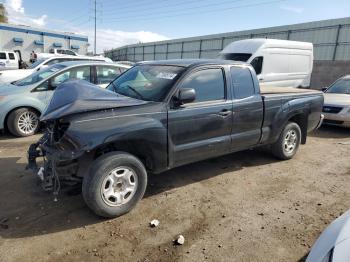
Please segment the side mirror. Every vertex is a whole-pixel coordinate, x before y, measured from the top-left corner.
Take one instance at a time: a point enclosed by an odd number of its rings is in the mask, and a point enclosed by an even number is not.
[[[327,87],[323,87],[322,90],[322,92],[324,92],[329,88]]]
[[[196,93],[194,89],[192,88],[182,88],[184,89],[180,89],[178,96],[178,101],[182,104],[189,103],[194,101],[196,97]]]

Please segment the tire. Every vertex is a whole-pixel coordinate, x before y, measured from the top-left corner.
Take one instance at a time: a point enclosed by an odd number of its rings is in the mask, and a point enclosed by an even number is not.
[[[127,153],[121,152],[110,152],[96,159],[92,164],[90,171],[83,179],[82,191],[84,200],[89,208],[96,214],[101,217],[112,218],[120,216],[128,212],[135,207],[137,203],[141,200],[145,192],[147,184],[147,173],[145,168],[141,161],[135,157]],[[130,188],[133,188],[133,192],[130,193]]]
[[[276,157],[282,160],[287,160],[293,158],[297,151],[301,142],[301,130],[298,124],[293,122],[288,122],[281,133],[279,138],[272,146],[272,154]]]
[[[10,113],[7,119],[7,125],[9,132],[13,135],[17,137],[25,137],[33,135],[37,132],[38,132],[40,126],[39,119],[39,114],[35,111],[31,109],[27,108],[20,108],[15,110]]]

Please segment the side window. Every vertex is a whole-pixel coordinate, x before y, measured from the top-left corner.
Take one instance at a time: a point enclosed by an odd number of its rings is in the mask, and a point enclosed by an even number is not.
[[[0,59],[8,59],[6,57],[6,53],[4,52],[0,52]]]
[[[11,60],[15,60],[15,56],[14,53],[8,53],[9,55],[9,59]]]
[[[69,50],[66,50],[66,54],[69,55],[75,55],[75,53]]]
[[[196,93],[196,98],[194,102],[201,102],[208,101],[221,100],[225,99],[225,88],[224,77],[222,69],[215,68],[217,69],[206,69],[198,71],[193,73],[185,79],[180,88],[193,88]]]
[[[98,66],[96,67],[97,75],[97,83],[95,84],[107,84],[114,80],[119,74],[120,76],[120,71],[118,67],[104,66]]]
[[[90,66],[84,66],[82,67],[72,68],[56,76],[51,79],[51,85],[52,89],[56,88],[58,85],[68,80],[73,79],[78,79],[85,80],[89,82],[90,82]]]
[[[255,57],[251,62],[251,64],[255,71],[257,75],[261,74],[263,65],[263,57],[259,56],[261,57]]]
[[[236,67],[231,67],[230,71],[231,73],[232,82],[234,90],[235,98],[239,99],[243,99],[244,98],[249,97],[255,94],[254,84],[253,81],[252,76],[249,69],[248,68]]]

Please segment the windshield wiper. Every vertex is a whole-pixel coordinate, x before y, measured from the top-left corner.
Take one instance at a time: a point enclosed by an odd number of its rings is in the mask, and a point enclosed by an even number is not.
[[[136,94],[140,99],[145,100],[143,96],[135,89],[129,85],[125,85],[125,86]],[[114,90],[115,93],[119,94],[118,91],[118,86],[113,82],[111,82],[112,86],[113,86]]]
[[[141,95],[143,94],[141,94],[135,89],[129,85],[126,85],[126,87],[133,91],[137,96],[143,100],[145,100],[143,96]]]

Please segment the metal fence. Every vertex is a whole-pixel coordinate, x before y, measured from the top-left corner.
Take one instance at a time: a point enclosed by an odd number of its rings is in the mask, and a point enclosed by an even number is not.
[[[199,58],[215,58],[223,48],[232,42],[239,40],[253,38],[268,38],[312,42],[314,45],[314,52],[315,60],[350,60],[350,17],[346,18],[318,21],[314,22],[282,26],[242,31],[211,35],[148,43],[130,45],[110,50],[105,51],[105,55],[115,61],[121,61],[125,60],[134,61],[172,59]]]

